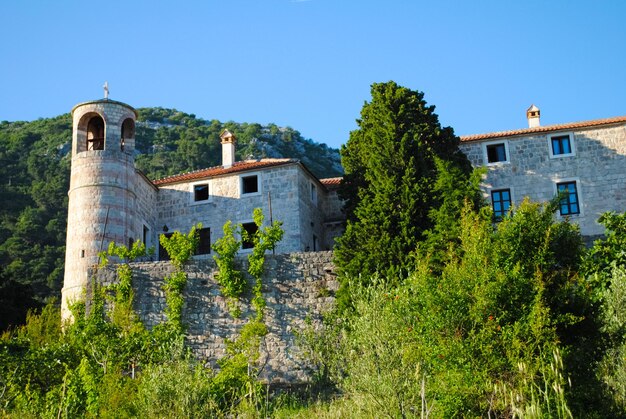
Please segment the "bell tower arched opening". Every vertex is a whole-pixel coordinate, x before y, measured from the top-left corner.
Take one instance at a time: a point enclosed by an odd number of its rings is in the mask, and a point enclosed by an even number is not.
[[[86,151],[97,150],[104,150],[105,144],[105,127],[104,120],[99,115],[95,115],[88,120],[87,128]]]
[[[132,118],[128,118],[123,121],[121,129],[121,137],[120,148],[123,152],[126,146],[129,141],[128,140],[134,139],[135,135],[135,123]]]

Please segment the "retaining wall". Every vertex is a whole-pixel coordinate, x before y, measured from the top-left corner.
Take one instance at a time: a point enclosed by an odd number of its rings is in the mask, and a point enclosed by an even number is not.
[[[333,307],[335,291],[338,287],[332,262],[332,251],[266,255],[266,269],[263,281],[263,294],[266,300],[265,322],[269,330],[261,345],[261,378],[271,383],[301,383],[309,380],[307,366],[296,341],[297,332],[302,330],[310,319],[313,325],[319,324],[322,314]],[[219,285],[215,282],[216,264],[212,259],[190,261],[187,267],[188,281],[184,295],[185,303],[182,315],[187,326],[187,341],[196,356],[215,366],[217,360],[225,354],[226,339],[234,339],[243,325],[252,314],[250,306],[250,294],[242,298],[242,319],[235,319],[229,314],[225,298],[221,296]],[[131,264],[133,271],[133,286],[135,290],[135,309],[148,329],[165,320],[165,295],[163,289],[163,278],[174,271],[170,262],[143,262]],[[102,285],[109,285],[116,282],[115,265],[89,273]],[[241,257],[237,259],[237,267],[245,273],[248,259]],[[251,285],[253,278],[246,276]]]

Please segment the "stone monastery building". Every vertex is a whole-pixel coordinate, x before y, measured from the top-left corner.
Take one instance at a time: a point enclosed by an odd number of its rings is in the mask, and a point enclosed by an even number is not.
[[[122,245],[137,240],[158,248],[158,236],[178,230],[185,232],[198,222],[203,224],[197,258],[210,258],[211,243],[222,235],[222,226],[229,219],[250,231],[256,228],[252,221],[253,208],[262,207],[267,221],[282,220],[285,236],[276,249],[277,253],[315,251],[332,249],[335,238],[341,234],[345,217],[336,191],[341,178],[318,179],[297,159],[270,159],[235,161],[236,138],[228,131],[222,133],[222,165],[151,181],[134,166],[136,111],[127,104],[107,99],[77,104],[72,110],[73,122],[72,154],[63,299],[64,310],[68,300],[77,299],[88,282],[87,270],[98,262],[98,253],[112,241]],[[487,166],[487,173],[483,185],[484,196],[490,201],[497,220],[506,214],[509,208],[527,196],[534,201],[549,201],[559,192],[565,192],[559,210],[559,217],[568,217],[579,224],[584,236],[597,236],[604,231],[596,221],[604,211],[626,211],[626,117],[622,117],[550,126],[540,126],[540,110],[532,105],[527,112],[529,128],[461,137],[461,147],[474,166]],[[160,261],[169,258],[161,248],[154,257]],[[243,243],[243,254],[249,244]]]
[[[603,227],[597,221],[601,214],[607,211],[626,212],[626,116],[573,123],[545,126],[540,126],[540,110],[533,105],[527,110],[528,128],[461,137],[461,148],[475,167],[486,166],[487,174],[482,184],[485,197],[491,203],[496,220],[505,215],[511,205],[519,204],[526,196],[533,201],[544,202],[553,199],[559,192],[566,195],[561,201],[557,217],[566,217],[579,224],[582,235],[590,238],[603,234]]]
[[[288,158],[235,161],[236,138],[227,130],[222,133],[222,166],[177,175],[152,181],[134,167],[136,111],[125,103],[104,99],[78,104],[72,110],[73,128],[64,285],[62,293],[64,310],[68,300],[78,299],[88,282],[87,270],[98,262],[98,253],[106,248],[110,242],[128,245],[137,240],[159,249],[154,259],[167,260],[169,255],[159,245],[158,236],[176,231],[186,232],[197,223],[202,223],[197,258],[211,258],[211,243],[222,235],[222,228],[228,219],[250,232],[257,230],[252,217],[254,208],[262,208],[267,221],[281,220],[285,235],[274,251],[282,253],[328,250],[333,247],[334,238],[341,234],[345,217],[336,191],[341,178],[318,179],[298,160]],[[246,253],[251,246],[244,241],[241,253]]]

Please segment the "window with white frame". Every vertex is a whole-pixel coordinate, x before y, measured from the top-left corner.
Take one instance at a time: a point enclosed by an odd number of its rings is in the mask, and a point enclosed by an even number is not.
[[[552,158],[565,157],[574,155],[575,151],[573,138],[573,134],[569,133],[561,133],[548,136],[550,157]]]
[[[241,179],[240,184],[241,195],[247,195],[256,194],[261,192],[260,187],[260,174],[250,174],[248,175],[242,175],[240,179]]]
[[[204,202],[209,200],[210,194],[209,182],[203,182],[201,183],[196,183],[192,185],[193,198],[193,202]]]
[[[496,142],[483,143],[483,151],[485,160],[488,165],[491,164],[504,163],[509,162],[509,154],[508,145],[507,141],[500,141]]]
[[[494,216],[495,221],[501,221],[503,217],[507,215],[509,210],[511,206],[511,193],[510,189],[503,189],[499,190],[495,190],[491,191],[491,195],[492,205]]]
[[[579,193],[576,181],[569,181],[557,183],[557,192],[560,198],[559,205],[559,211],[562,216],[580,214],[580,206]]]

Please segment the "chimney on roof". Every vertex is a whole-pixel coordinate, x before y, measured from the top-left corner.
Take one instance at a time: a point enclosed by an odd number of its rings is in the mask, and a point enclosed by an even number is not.
[[[533,104],[527,109],[526,113],[528,121],[528,124],[529,128],[539,127],[540,125],[540,109]]]
[[[235,149],[236,137],[229,130],[225,129],[220,136],[221,140],[222,148],[222,166],[225,168],[231,168],[235,161]]]

